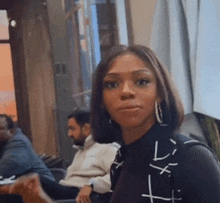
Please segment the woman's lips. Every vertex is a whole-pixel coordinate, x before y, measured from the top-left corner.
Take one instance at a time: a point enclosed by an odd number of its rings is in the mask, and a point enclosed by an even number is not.
[[[140,106],[127,106],[125,107],[120,107],[118,110],[121,112],[127,111],[128,112],[136,111],[140,109]]]

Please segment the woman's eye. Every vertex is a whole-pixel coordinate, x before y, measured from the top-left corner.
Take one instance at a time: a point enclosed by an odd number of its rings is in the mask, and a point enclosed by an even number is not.
[[[151,81],[148,79],[140,79],[138,80],[137,80],[136,84],[140,86],[145,86]]]
[[[104,82],[103,87],[107,89],[113,89],[118,87],[118,84],[116,82],[110,81],[106,81],[108,82]]]

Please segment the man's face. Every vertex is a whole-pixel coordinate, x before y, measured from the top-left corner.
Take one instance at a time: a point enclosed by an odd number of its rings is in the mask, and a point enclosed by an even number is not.
[[[83,146],[84,144],[84,142],[86,138],[85,134],[83,132],[83,127],[80,127],[76,121],[75,118],[70,118],[68,121],[68,136],[73,139],[75,145]]]
[[[11,133],[7,126],[7,122],[5,117],[0,117],[0,143],[7,141],[9,138],[10,140],[11,134]]]

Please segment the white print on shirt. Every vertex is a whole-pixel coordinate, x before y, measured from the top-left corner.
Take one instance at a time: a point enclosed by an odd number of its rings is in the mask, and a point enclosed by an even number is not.
[[[168,165],[163,168],[156,166],[152,164],[148,165],[151,166],[153,168],[160,170],[161,170],[160,174],[161,176],[164,172],[171,173],[171,171],[169,170],[167,170],[169,166],[176,166],[179,164],[177,163],[169,163]]]
[[[193,142],[197,143],[200,141],[195,140],[188,140],[190,141],[185,141],[184,144],[191,143],[195,143]]]
[[[175,141],[172,139],[170,139],[171,142],[175,145],[176,145],[176,141]]]
[[[156,169],[161,170],[160,174],[163,174],[164,172],[171,173],[171,171],[167,170],[168,166],[167,166],[164,168],[163,168],[150,164],[150,166]]]
[[[156,161],[163,160],[170,156],[170,154],[169,152],[166,156],[162,157],[158,157],[157,155],[158,151],[158,141],[156,141],[155,144],[155,148],[154,159],[152,160]],[[176,145],[176,141],[175,141],[172,139],[170,139],[171,142],[175,145]],[[172,151],[172,155],[174,155],[176,153],[177,149],[174,149],[173,153]],[[190,141],[186,142],[187,143]]]
[[[120,150],[118,150],[117,154],[119,154],[120,158],[122,156]]]
[[[151,183],[151,175],[148,175],[148,182],[149,194],[142,194],[142,197],[147,197],[149,198],[151,203],[154,203],[154,199],[158,199],[166,201],[172,201],[172,203],[176,203],[174,202],[179,201],[183,199],[181,198],[175,198],[174,194],[174,190],[172,190],[172,197],[168,198],[164,197],[156,196],[153,195]],[[180,190],[177,191],[180,192]]]
[[[155,148],[154,159],[152,160],[157,161],[162,160],[167,158],[168,157],[169,157],[170,154],[165,155],[167,156],[162,157],[157,157],[158,149],[158,141],[156,141],[155,144]]]
[[[112,163],[117,165],[116,168],[116,169],[123,165],[124,161],[123,161],[120,163],[119,163],[115,161]]]
[[[174,155],[176,153],[177,149],[174,149],[173,153],[172,151],[172,155]]]
[[[176,166],[179,164],[177,163],[169,163],[168,165],[163,168],[156,166],[152,164],[150,164],[150,166],[156,169],[161,170],[160,174],[161,176],[164,172],[171,173],[171,171],[167,170],[169,166]],[[163,160],[170,156],[170,154],[170,153],[163,157],[158,157],[157,152],[158,154],[158,141],[156,141],[155,144],[155,148],[154,159],[153,159],[155,162],[161,160]],[[184,144],[198,142],[197,140],[192,140],[184,142]],[[170,139],[171,142],[175,145],[176,145],[176,141],[175,141],[172,139]],[[173,152],[171,154],[174,155],[176,153],[177,149],[175,148]]]
[[[156,166],[152,164],[150,164],[150,166],[156,169],[161,170],[160,174],[161,176],[164,172],[171,173],[171,171],[169,170],[167,170],[169,166],[176,166],[179,164],[177,163],[168,163],[168,165],[163,168]],[[158,141],[155,142],[155,146],[154,159],[152,159],[156,162],[157,161],[163,160],[170,156],[170,153],[169,152],[166,156],[162,157],[158,157]],[[176,145],[176,141],[175,141],[172,139],[170,139],[171,142],[175,145]],[[171,154],[174,155],[176,153],[177,149],[175,148],[173,152]]]

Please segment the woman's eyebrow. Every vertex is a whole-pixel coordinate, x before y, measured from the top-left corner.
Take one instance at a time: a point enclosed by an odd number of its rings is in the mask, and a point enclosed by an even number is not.
[[[148,70],[146,69],[140,69],[142,70],[137,70],[132,72],[132,74],[136,74],[145,73],[149,75],[153,74]]]
[[[107,79],[114,78],[120,78],[120,74],[121,75],[118,71],[118,73],[114,72],[115,73],[108,73],[104,76],[103,81]]]
[[[105,76],[105,77],[110,76],[116,76],[120,74],[119,72],[117,73],[118,72],[115,72],[111,73],[107,73]]]
[[[136,70],[131,72],[132,74],[136,74],[143,73],[143,72],[148,74],[152,74],[151,73],[149,70],[145,69],[139,69],[141,70]],[[120,73],[124,73],[122,72],[118,71],[120,72],[111,72],[107,73],[105,77],[108,76],[116,76],[122,74]]]

